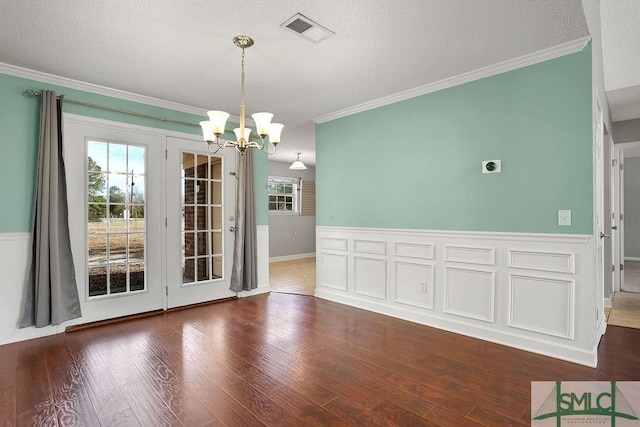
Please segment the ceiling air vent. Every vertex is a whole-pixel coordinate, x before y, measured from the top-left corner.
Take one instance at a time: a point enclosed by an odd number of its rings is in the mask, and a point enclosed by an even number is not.
[[[335,33],[300,14],[296,14],[283,23],[281,27],[293,32],[301,37],[313,42],[318,43],[335,34]]]

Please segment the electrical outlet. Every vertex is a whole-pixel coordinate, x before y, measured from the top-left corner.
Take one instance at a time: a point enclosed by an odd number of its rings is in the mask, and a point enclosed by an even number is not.
[[[420,291],[424,293],[428,292],[427,291],[427,283],[426,281],[422,281],[420,285]]]

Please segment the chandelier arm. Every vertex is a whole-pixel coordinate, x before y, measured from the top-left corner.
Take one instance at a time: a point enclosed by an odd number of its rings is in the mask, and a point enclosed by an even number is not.
[[[271,155],[275,154],[277,149],[277,145],[269,144],[264,143],[264,150],[266,151],[267,155]],[[270,145],[273,147],[273,151],[269,151],[268,146]]]
[[[212,151],[211,146],[212,148],[213,144],[207,144],[208,150],[211,154],[216,154],[222,147],[219,146],[219,144],[217,144],[218,146],[219,147],[214,150],[216,151]]]

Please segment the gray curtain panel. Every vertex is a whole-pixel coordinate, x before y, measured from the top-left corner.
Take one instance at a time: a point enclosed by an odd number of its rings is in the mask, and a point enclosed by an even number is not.
[[[37,171],[32,220],[32,252],[23,318],[20,327],[57,325],[67,320],[80,317],[81,313],[69,236],[66,183],[62,149],[61,102],[53,91],[42,91],[42,102],[39,139]]]
[[[236,292],[252,290],[258,288],[257,267],[257,247],[255,209],[255,199],[253,165],[253,149],[247,149],[243,155],[238,156],[237,168],[236,172],[237,180],[236,225],[233,264],[230,285],[230,289]]]

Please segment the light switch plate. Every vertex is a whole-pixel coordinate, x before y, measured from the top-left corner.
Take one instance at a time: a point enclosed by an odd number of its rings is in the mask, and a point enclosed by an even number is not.
[[[571,210],[558,210],[558,225],[561,226],[571,226]]]

